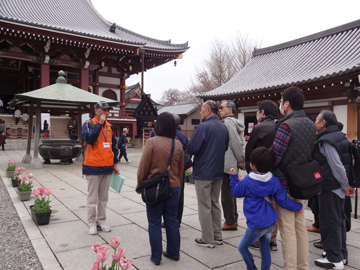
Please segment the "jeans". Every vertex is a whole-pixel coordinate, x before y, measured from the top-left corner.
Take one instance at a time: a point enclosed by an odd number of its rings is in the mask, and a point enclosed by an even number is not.
[[[169,256],[175,258],[180,258],[180,237],[179,226],[177,218],[177,210],[180,192],[180,188],[171,188],[171,196],[164,201],[156,205],[146,205],[147,216],[148,220],[148,228],[149,238],[151,249],[151,259],[154,261],[161,261],[162,257],[162,243],[161,220],[162,215],[163,217],[166,231],[167,245],[166,251]]]
[[[267,227],[259,229],[252,229],[248,228],[238,244],[238,249],[246,264],[248,270],[257,270],[252,255],[249,250],[248,247],[258,239],[259,239],[261,256],[262,260],[261,266],[261,270],[266,270],[270,269],[271,261],[270,248],[269,250],[271,236],[274,229],[274,224]]]

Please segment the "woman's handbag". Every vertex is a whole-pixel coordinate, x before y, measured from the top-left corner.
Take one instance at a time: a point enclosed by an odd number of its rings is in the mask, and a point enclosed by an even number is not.
[[[159,175],[154,176],[146,180],[142,181],[139,185],[136,190],[137,191],[141,190],[142,200],[147,204],[151,205],[155,205],[160,203],[167,199],[171,194],[171,190],[169,176],[169,172],[171,164],[175,146],[175,141],[173,138],[172,142],[171,153],[170,153],[168,169]]]

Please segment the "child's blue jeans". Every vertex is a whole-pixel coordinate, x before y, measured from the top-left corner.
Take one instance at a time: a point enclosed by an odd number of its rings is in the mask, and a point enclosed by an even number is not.
[[[248,228],[238,244],[238,249],[246,264],[248,270],[256,270],[257,268],[255,265],[253,257],[248,248],[252,244],[259,238],[260,249],[262,261],[261,266],[261,270],[269,270],[271,265],[270,244],[271,236],[274,229],[275,223],[267,227],[259,229],[252,229]]]

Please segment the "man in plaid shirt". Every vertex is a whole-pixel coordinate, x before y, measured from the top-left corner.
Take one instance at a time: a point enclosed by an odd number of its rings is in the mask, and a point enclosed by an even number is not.
[[[303,110],[304,98],[303,92],[300,88],[292,86],[284,90],[282,94],[279,107],[280,111],[285,117],[276,123],[276,133],[272,148],[275,152],[276,156],[276,163],[272,173],[279,178],[284,187],[288,191],[288,174],[287,167],[294,165],[305,164],[311,159],[311,155],[316,138],[316,129],[315,125],[311,120],[307,118]],[[309,270],[308,253],[308,238],[304,213],[294,213],[282,208],[276,204],[276,211],[279,217],[278,221],[278,225],[281,236],[282,249],[284,260],[284,269],[289,270],[301,269],[305,270]],[[301,199],[293,198],[288,192],[288,197],[303,204],[305,201]]]

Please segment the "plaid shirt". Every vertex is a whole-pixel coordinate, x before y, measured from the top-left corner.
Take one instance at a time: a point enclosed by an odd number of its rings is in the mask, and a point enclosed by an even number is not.
[[[289,127],[285,124],[283,124],[278,127],[273,144],[272,149],[275,152],[276,156],[276,161],[275,165],[279,165],[283,156],[286,151],[288,144],[290,140],[291,134]],[[285,189],[288,191],[287,179],[280,179],[281,182]]]

